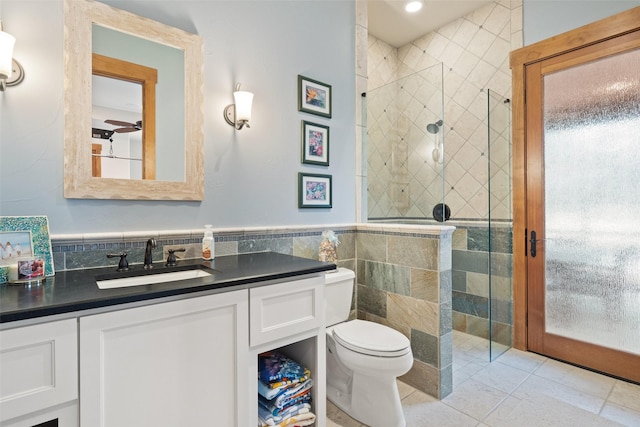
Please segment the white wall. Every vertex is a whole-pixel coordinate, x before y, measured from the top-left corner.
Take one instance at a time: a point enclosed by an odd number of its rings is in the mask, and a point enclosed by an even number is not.
[[[640,0],[523,0],[523,21],[524,45],[528,45],[565,32],[635,7],[640,6]]]
[[[206,222],[221,227],[355,223],[354,81],[355,77],[355,9],[353,0],[267,1],[226,0],[190,1],[112,0],[104,2],[204,36],[205,47],[205,201],[199,202],[120,201],[63,199],[63,9],[61,0],[0,0],[0,11],[4,29],[18,38],[14,55],[25,68],[26,76],[23,83],[0,94],[0,215],[48,215],[52,234],[201,228]],[[331,126],[331,155],[329,168],[304,166],[300,162],[300,123],[302,118]],[[329,120],[297,112],[297,77],[298,73],[333,85],[333,118]],[[297,175],[299,171],[333,174],[333,209],[298,210],[297,205]],[[233,101],[232,92],[236,82],[255,94],[251,128],[236,132],[222,117],[223,108]]]

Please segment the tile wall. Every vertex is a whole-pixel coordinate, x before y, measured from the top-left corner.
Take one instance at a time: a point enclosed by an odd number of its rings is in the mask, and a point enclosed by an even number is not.
[[[442,117],[442,65],[438,64],[373,90],[369,90],[366,97],[367,119],[368,216],[369,220],[385,218],[429,218],[435,204],[442,202],[444,164],[433,159],[432,152],[442,140],[442,133],[432,134],[426,131],[427,125],[435,122]]]
[[[369,34],[367,51],[368,93],[401,79],[429,70],[435,72],[443,64],[443,79],[436,76],[435,83],[444,87],[445,199],[455,219],[486,219],[488,215],[487,128],[488,101],[487,88],[504,98],[511,98],[511,81],[509,63],[509,51],[522,46],[522,0],[497,0],[443,27],[399,48],[395,48]],[[376,121],[376,135],[368,134],[368,143],[374,156],[369,158],[366,174],[371,185],[381,191],[370,191],[368,199],[369,217],[383,218],[431,217],[432,207],[442,199],[442,185],[434,185],[433,162],[430,155],[433,142],[424,127],[442,117],[442,107],[437,105],[440,99],[431,92],[413,92],[412,102],[407,102],[405,95],[400,94],[390,100],[391,113],[382,121],[378,112],[373,112],[367,119],[368,129],[372,127],[372,119]],[[510,172],[510,153],[508,147],[508,128],[507,124],[503,149],[492,152],[492,178],[493,185],[492,218],[510,219],[511,191],[503,191],[497,196],[495,188],[509,188]],[[378,135],[393,136],[386,140],[388,148],[376,150]],[[423,201],[427,194],[435,197],[433,201]],[[384,183],[378,183],[378,176],[388,180]],[[430,110],[425,114],[419,107]]]
[[[156,239],[157,246],[153,253],[154,262],[166,260],[168,248],[185,248],[187,252],[175,254],[179,258],[199,258],[203,230],[182,230],[155,232],[109,233],[78,235],[62,235],[52,236],[52,246],[54,262],[56,271],[112,266],[117,267],[118,258],[106,258],[108,253],[126,251],[130,265],[142,264],[147,239],[152,237]],[[215,256],[221,256],[255,252],[270,251],[314,259],[318,259],[318,247],[322,239],[321,233],[327,228],[335,231],[341,243],[339,247],[340,265],[355,270],[355,228],[351,226],[329,226],[325,228],[295,228],[283,227],[267,229],[262,228],[214,229],[215,247]]]
[[[508,347],[512,345],[512,294],[511,289],[512,267],[512,229],[507,226],[494,226],[491,230],[491,238],[487,227],[458,225],[453,235],[452,248],[452,312],[453,329],[484,338],[489,338]]]
[[[357,317],[387,325],[403,333],[410,339],[414,360],[413,368],[401,379],[416,388],[438,398],[446,397],[452,390],[452,355],[451,278],[451,238],[453,227],[440,227],[368,224],[359,226],[356,242],[357,262]]]

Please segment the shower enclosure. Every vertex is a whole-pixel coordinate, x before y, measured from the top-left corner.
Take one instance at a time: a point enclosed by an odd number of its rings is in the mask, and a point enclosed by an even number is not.
[[[475,121],[467,120],[468,115],[460,113],[456,99],[459,93],[445,94],[445,70],[440,63],[367,92],[363,99],[366,157],[367,206],[368,220],[381,222],[438,224],[444,222],[456,226],[452,256],[453,270],[453,329],[488,339],[487,356],[492,360],[511,346],[511,201],[510,102],[491,90],[484,90],[481,95],[486,103],[473,113],[483,117]]]

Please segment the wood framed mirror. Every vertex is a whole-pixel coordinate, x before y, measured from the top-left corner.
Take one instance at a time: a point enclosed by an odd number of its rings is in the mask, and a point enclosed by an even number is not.
[[[104,4],[88,0],[64,0],[65,27],[64,50],[64,101],[65,105],[64,166],[64,197],[71,198],[152,200],[202,200],[204,194],[203,43],[201,37]],[[179,70],[179,77],[163,78],[169,81],[183,93],[183,102],[170,103],[150,98],[148,93],[143,91],[144,106],[141,121],[132,120],[147,138],[140,156],[143,164],[141,178],[109,178],[94,176],[96,168],[95,142],[90,135],[93,122],[92,81],[96,75],[132,82],[139,81],[138,77],[129,77],[126,71],[116,70],[98,55],[99,64],[95,60],[92,39],[97,29],[100,29],[174,51],[172,55],[159,55],[165,58],[177,53],[179,60],[173,62]],[[158,133],[171,135],[168,142],[156,143]],[[173,114],[177,121],[164,120],[162,114]],[[162,81],[164,70],[159,66],[157,80]],[[130,51],[136,43],[126,43]],[[160,129],[160,122],[169,128]],[[133,57],[137,55],[136,51],[128,53]],[[107,157],[103,147],[101,156]],[[146,108],[152,103],[155,108]]]

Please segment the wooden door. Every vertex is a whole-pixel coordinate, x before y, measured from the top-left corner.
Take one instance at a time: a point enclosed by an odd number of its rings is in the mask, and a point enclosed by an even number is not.
[[[535,55],[527,48],[513,54],[514,78],[522,78],[522,87],[514,80],[515,99],[522,114],[514,114],[514,255],[514,296],[517,346],[599,371],[640,382],[640,340],[638,321],[640,314],[640,251],[637,247],[640,231],[640,205],[637,201],[640,163],[635,154],[640,144],[637,131],[640,127],[640,82],[637,71],[640,64],[640,33],[638,26],[639,7],[626,13],[577,30],[558,39],[541,42]],[[613,20],[631,29],[611,35]],[[559,46],[559,40],[566,42],[568,47]]]

